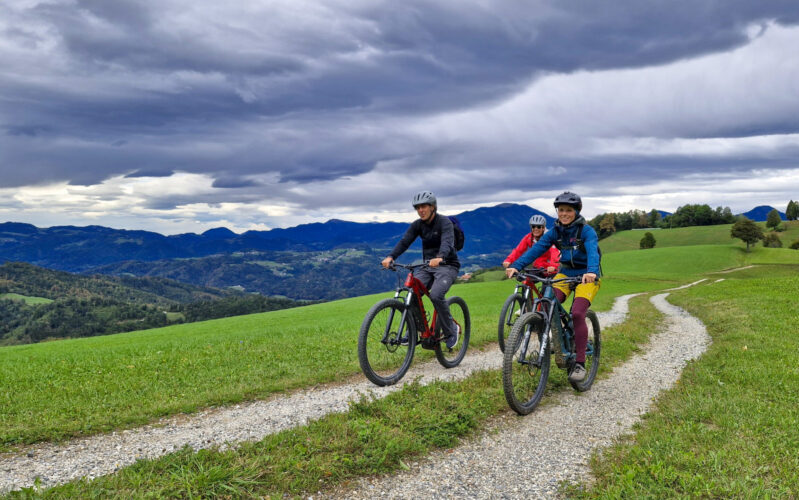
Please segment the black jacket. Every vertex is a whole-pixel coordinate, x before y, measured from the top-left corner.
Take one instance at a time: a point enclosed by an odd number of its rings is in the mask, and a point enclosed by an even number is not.
[[[425,223],[419,218],[411,224],[389,255],[395,260],[408,249],[411,244],[421,235],[422,241],[422,254],[425,261],[436,258],[444,258],[444,264],[459,268],[460,265],[454,245],[454,233],[453,224],[448,217],[436,213],[430,223]]]

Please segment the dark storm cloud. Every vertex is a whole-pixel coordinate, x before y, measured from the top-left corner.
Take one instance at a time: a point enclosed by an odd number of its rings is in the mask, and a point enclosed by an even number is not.
[[[468,139],[413,136],[402,125],[434,114],[481,108],[518,94],[542,75],[644,67],[726,51],[750,42],[745,29],[753,23],[793,24],[799,22],[799,2],[683,1],[655,4],[637,1],[519,2],[408,1],[304,5],[250,2],[239,11],[210,2],[80,0],[43,3],[30,8],[12,3],[0,7],[0,18],[7,14],[10,23],[0,34],[20,50],[0,55],[4,70],[0,76],[0,158],[7,187],[63,179],[73,184],[90,185],[119,174],[130,177],[163,176],[176,171],[210,174],[224,194],[217,201],[248,199],[265,187],[248,176],[270,174],[283,183],[309,184],[365,174],[383,162],[397,161],[409,170],[456,164],[469,170],[538,168],[566,162],[590,179],[599,168],[624,168],[628,179],[641,174],[640,162],[674,176],[691,168],[669,156],[655,161],[636,155],[597,160],[541,155],[530,159],[527,151],[505,160],[501,144],[494,157],[484,151],[475,154],[473,168],[461,155],[470,156]],[[675,137],[745,137],[752,134],[799,132],[799,118],[765,118],[754,124],[718,124],[671,134]],[[473,187],[475,192],[509,187],[505,177]],[[191,203],[191,199],[152,202],[158,208]],[[710,169],[714,162],[700,159]],[[7,165],[27,165],[9,170]]]

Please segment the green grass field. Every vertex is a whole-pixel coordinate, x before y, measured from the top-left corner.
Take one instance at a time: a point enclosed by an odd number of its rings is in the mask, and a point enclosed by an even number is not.
[[[702,245],[729,245],[733,243],[744,249],[745,244],[738,240],[731,238],[730,233],[732,225],[703,226],[667,229],[622,231],[600,242],[603,253],[607,253],[630,250],[639,250],[640,240],[648,230],[656,238],[656,248]],[[786,226],[786,231],[778,233],[785,249],[799,237],[799,221],[787,221],[782,223]],[[765,223],[758,223],[762,229],[766,232]]]
[[[5,293],[0,295],[0,299],[22,300],[28,304],[34,305],[39,304],[45,304],[53,302],[53,300],[48,298],[27,296],[14,293]]]
[[[796,498],[799,493],[799,358],[799,336],[796,332],[796,298],[799,294],[799,265],[767,266],[725,274],[724,279],[673,293],[669,301],[686,309],[704,322],[714,342],[700,361],[687,366],[676,388],[659,398],[656,409],[645,417],[636,434],[593,461],[598,481],[584,496],[588,498]]]
[[[730,240],[725,244],[668,247],[607,253],[602,257],[605,278],[594,308],[605,311],[619,294],[659,290],[709,277],[705,284],[673,294],[675,301],[705,321],[715,342],[707,355],[709,373],[688,373],[639,430],[662,436],[684,431],[685,420],[703,422],[712,412],[699,404],[703,398],[713,399],[714,411],[736,410],[726,417],[744,437],[728,436],[728,429],[697,449],[703,460],[691,461],[686,456],[694,451],[688,433],[680,442],[675,435],[662,449],[650,444],[640,448],[649,434],[638,435],[595,466],[607,490],[622,496],[660,496],[656,483],[679,484],[678,496],[747,496],[747,488],[759,485],[768,497],[797,491],[781,464],[784,458],[799,451],[795,388],[798,345],[784,325],[796,320],[791,298],[796,297],[799,251],[756,247],[750,254]],[[388,293],[274,312],[101,337],[0,348],[0,447],[6,449],[21,444],[136,426],[166,415],[263,397],[276,392],[360,375],[355,349],[358,327],[369,306]],[[191,496],[213,483],[211,490],[223,495],[226,484],[243,496],[286,491],[301,494],[308,484],[299,479],[288,485],[280,478],[251,483],[263,455],[287,457],[289,468],[319,453],[307,446],[299,456],[290,451],[297,436],[320,442],[342,432],[340,457],[377,453],[351,444],[358,439],[358,426],[387,425],[375,417],[420,406],[435,414],[438,404],[464,405],[476,412],[462,428],[455,425],[428,444],[426,427],[416,430],[392,429],[398,440],[427,444],[395,450],[381,470],[330,458],[317,471],[325,483],[398,467],[404,457],[418,456],[478,430],[493,417],[506,411],[497,380],[477,375],[446,390],[471,392],[462,402],[442,402],[434,387],[403,390],[384,402],[365,403],[352,417],[335,416],[300,430],[282,433],[240,453],[184,452],[133,467],[92,484],[73,484],[52,491],[57,496],[129,496],[122,492],[157,496]],[[498,311],[515,284],[508,280],[456,285],[449,294],[466,298],[472,314],[472,347],[495,342]],[[653,312],[643,299],[628,322],[611,330],[607,349],[626,349],[608,357],[608,363],[620,362],[652,331]],[[734,439],[726,453],[744,447],[741,460],[752,458],[760,445],[769,447],[768,471],[743,481],[740,466],[726,467],[712,448],[727,439]],[[710,463],[718,485],[702,493],[690,477],[708,473]],[[751,399],[757,403],[758,413],[749,414],[744,410]],[[759,266],[722,275],[716,272],[749,265]],[[219,476],[211,482],[207,471],[218,468]],[[163,469],[169,472],[156,481],[150,477]],[[602,496],[602,489],[593,489],[587,496]],[[781,439],[766,438],[766,432],[777,432]],[[415,363],[430,355],[419,350]],[[779,416],[768,420],[769,407]],[[749,347],[739,355],[740,341]],[[786,365],[793,367],[784,379]]]

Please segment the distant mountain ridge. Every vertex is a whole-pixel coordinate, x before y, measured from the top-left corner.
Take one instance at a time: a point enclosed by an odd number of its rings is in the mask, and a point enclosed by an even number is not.
[[[0,223],[0,262],[9,261],[27,262],[43,267],[73,272],[84,272],[96,267],[127,261],[151,262],[160,260],[193,258],[247,251],[323,251],[366,244],[370,248],[389,251],[408,227],[408,223],[390,222],[376,222],[362,223],[332,219],[323,223],[313,223],[264,231],[248,231],[239,235],[226,228],[214,228],[201,234],[189,233],[167,236],[148,231],[115,229],[96,225],[82,227],[70,226],[55,226],[43,229],[29,224],[10,222]],[[551,216],[525,205],[502,204],[492,207],[484,207],[457,214],[466,234],[466,245],[462,253],[464,257],[494,252],[515,244],[526,233],[530,216],[534,214],[542,214],[551,226],[554,220]]]
[[[55,226],[43,229],[30,224],[14,222],[0,223],[0,262],[21,261],[52,269],[73,272],[88,272],[101,267],[111,273],[122,263],[132,261],[141,263],[179,259],[203,258],[215,255],[229,255],[239,252],[321,252],[343,248],[367,248],[375,255],[385,254],[392,248],[409,225],[404,222],[372,222],[362,223],[332,219],[322,223],[313,223],[264,231],[248,231],[239,235],[224,227],[207,230],[201,234],[189,233],[167,236],[148,231],[115,229],[97,225],[81,227],[71,226]],[[507,254],[528,231],[528,219],[535,214],[543,215],[551,228],[554,217],[526,205],[504,203],[455,214],[464,228],[466,243],[459,256],[465,266],[492,265]],[[754,220],[763,221],[772,207],[760,206],[742,214]]]

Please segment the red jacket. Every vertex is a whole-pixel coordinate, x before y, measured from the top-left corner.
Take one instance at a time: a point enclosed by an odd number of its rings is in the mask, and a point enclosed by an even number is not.
[[[533,266],[537,268],[559,267],[560,251],[553,245],[550,249],[533,262]],[[524,236],[517,246],[504,260],[512,263],[516,261],[521,255],[535,244],[537,240],[534,240],[533,233],[529,233],[525,236]]]

